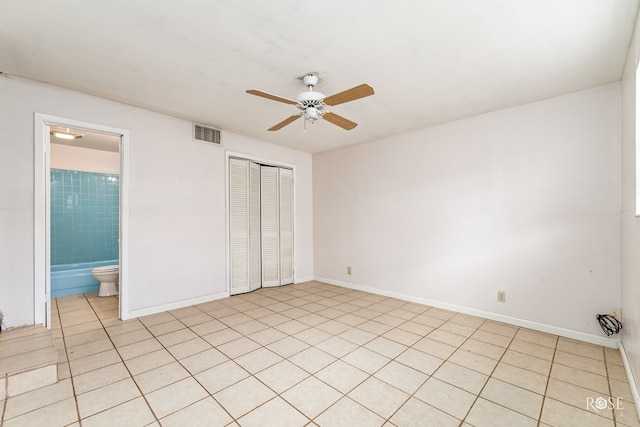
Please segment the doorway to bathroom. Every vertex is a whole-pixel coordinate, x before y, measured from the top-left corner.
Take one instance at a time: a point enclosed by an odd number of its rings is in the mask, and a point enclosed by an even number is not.
[[[228,160],[229,222],[229,294],[233,295],[252,291],[261,287],[271,287],[294,283],[294,217],[293,184],[294,170],[290,167],[230,156]]]
[[[50,270],[51,298],[99,291],[102,296],[117,294],[116,277],[114,273],[107,278],[115,280],[112,285],[101,285],[93,273],[97,267],[103,269],[110,267],[114,272],[119,265],[120,141],[119,136],[66,127],[50,126],[50,182],[49,201],[50,223],[49,231],[50,247]]]
[[[34,234],[35,258],[34,297],[34,323],[50,326],[51,298],[74,294],[98,291],[99,285],[90,270],[106,265],[119,267],[119,318],[128,319],[127,243],[128,231],[128,131],[107,126],[35,113],[35,148],[42,156],[35,155],[34,175],[35,181]]]

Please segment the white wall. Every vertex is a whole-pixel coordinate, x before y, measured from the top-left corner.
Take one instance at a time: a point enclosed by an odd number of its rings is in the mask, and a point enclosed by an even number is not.
[[[512,108],[364,144],[318,154],[313,156],[315,273],[318,278],[390,294],[400,295],[575,331],[586,336],[604,336],[594,316],[620,306],[620,84],[610,85]],[[505,290],[507,303],[497,303],[496,291]],[[346,275],[347,266],[353,266],[353,275]]]
[[[50,167],[60,169],[113,174],[119,174],[120,170],[120,157],[119,153],[58,144],[51,143]]]
[[[632,373],[636,391],[640,389],[640,236],[640,219],[636,214],[636,193],[640,188],[637,184],[638,177],[636,172],[638,167],[636,149],[638,142],[638,137],[636,127],[638,113],[636,106],[639,101],[636,96],[638,83],[636,77],[636,68],[640,60],[640,34],[636,26],[636,31],[633,37],[628,54],[622,82],[622,219],[621,232],[622,240],[621,244],[622,274],[622,312],[624,327],[622,333],[622,343],[629,362],[629,367]],[[640,402],[636,403],[640,413]]]
[[[34,112],[130,130],[130,174],[129,294],[131,311],[148,311],[166,305],[226,292],[225,191],[225,149],[250,154],[296,166],[296,278],[313,277],[311,170],[312,160],[309,154],[226,132],[222,133],[224,149],[192,140],[192,126],[190,122],[138,108],[41,83],[3,76],[0,80],[0,182],[0,308],[5,314],[6,327],[34,324],[34,252],[33,232],[34,206]]]

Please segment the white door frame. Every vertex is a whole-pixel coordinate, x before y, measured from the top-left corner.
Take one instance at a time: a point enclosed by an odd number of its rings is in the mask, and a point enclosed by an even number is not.
[[[129,269],[128,249],[129,227],[129,131],[124,129],[39,113],[35,113],[34,118],[34,324],[41,324],[51,328],[50,249],[50,138],[49,130],[52,125],[67,127],[108,134],[120,137],[120,230],[119,255],[120,259],[119,298],[119,309],[120,319],[125,320],[131,317],[129,311],[128,275]]]
[[[230,198],[229,159],[234,158],[248,160],[263,165],[287,168],[292,170],[293,176],[293,196],[292,200],[293,208],[293,222],[294,244],[293,259],[294,283],[296,283],[296,251],[297,245],[295,245],[296,227],[296,174],[296,166],[292,164],[287,163],[250,155],[243,153],[229,151],[225,151],[225,163],[226,215],[225,233],[226,245],[226,269],[227,295],[230,295],[231,289],[230,244]]]

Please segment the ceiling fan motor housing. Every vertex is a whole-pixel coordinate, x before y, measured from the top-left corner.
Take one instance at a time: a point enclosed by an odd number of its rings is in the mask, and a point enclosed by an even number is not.
[[[316,120],[319,114],[321,115],[324,109],[327,107],[324,101],[325,95],[319,92],[308,91],[300,93],[296,98],[296,100],[298,103],[297,107],[301,110],[305,112],[305,116],[310,120]],[[313,112],[308,110],[313,107]]]

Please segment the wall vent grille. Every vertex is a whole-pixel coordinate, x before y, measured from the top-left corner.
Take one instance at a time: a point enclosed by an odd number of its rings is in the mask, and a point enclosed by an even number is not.
[[[194,140],[201,141],[211,143],[217,145],[221,145],[221,134],[220,130],[208,127],[198,124],[194,124]]]

